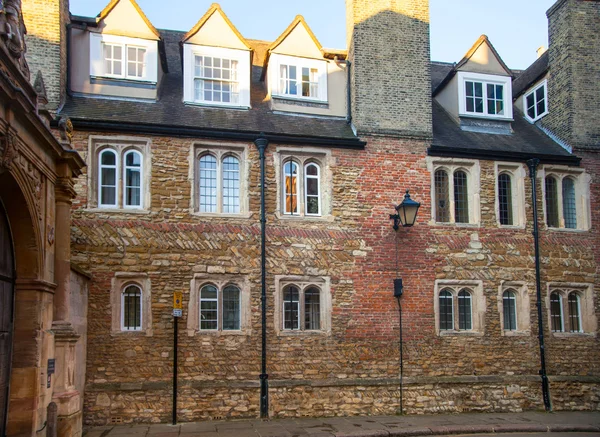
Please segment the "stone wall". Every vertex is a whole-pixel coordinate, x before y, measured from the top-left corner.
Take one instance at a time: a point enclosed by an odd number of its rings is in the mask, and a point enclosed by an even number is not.
[[[541,407],[534,269],[530,183],[525,179],[526,228],[498,228],[494,211],[495,163],[481,160],[481,225],[432,225],[430,183],[425,142],[368,137],[365,151],[332,149],[332,217],[328,219],[280,219],[275,215],[277,186],[272,156],[278,145],[270,144],[267,156],[267,328],[268,336],[267,365],[271,391],[271,416],[282,417],[316,414],[390,414],[397,410],[399,364],[397,303],[392,294],[398,247],[398,270],[403,279],[404,374],[408,382],[404,401],[410,413],[479,410],[508,412]],[[260,244],[258,155],[253,145],[248,146],[250,213],[248,218],[201,217],[190,212],[191,186],[189,166],[192,145],[203,141],[181,138],[152,137],[151,205],[148,212],[118,212],[87,210],[87,178],[79,178],[78,199],[74,204],[72,244],[73,260],[91,273],[85,422],[91,424],[139,421],[167,421],[170,416],[173,348],[172,298],[174,290],[184,292],[184,308],[179,340],[180,411],[182,420],[257,416],[260,364]],[[185,331],[190,284],[196,273],[239,275],[250,282],[251,325],[246,335],[188,335]],[[549,375],[573,378],[567,385],[552,385],[552,394],[558,405],[597,409],[597,391],[600,374],[600,350],[596,333],[560,336],[549,334],[545,298],[543,302]],[[278,336],[274,328],[273,297],[276,275],[304,275],[330,278],[332,295],[331,334]],[[598,290],[596,232],[547,231],[542,224],[541,242],[543,295],[547,281],[590,283]],[[437,336],[434,321],[434,280],[481,280],[485,301],[482,332],[476,335]],[[152,336],[139,332],[111,333],[110,288],[116,272],[147,273],[152,285]],[[522,281],[529,296],[530,331],[520,336],[502,336],[497,290],[502,281]],[[394,232],[388,216],[407,188],[422,205],[416,227]],[[77,132],[74,144],[85,156],[89,132]],[[435,405],[430,399],[441,396],[448,401]],[[592,207],[597,204],[597,186],[594,182]],[[594,293],[595,313],[600,311],[600,302]]]

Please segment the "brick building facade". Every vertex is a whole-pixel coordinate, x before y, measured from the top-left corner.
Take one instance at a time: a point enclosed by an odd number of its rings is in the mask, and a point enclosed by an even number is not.
[[[74,261],[90,274],[84,418],[85,424],[166,421],[171,417],[173,344],[172,295],[183,292],[183,316],[179,322],[179,417],[182,421],[259,416],[262,364],[261,185],[258,139],[267,140],[264,192],[266,215],[266,365],[270,417],[382,414],[406,413],[481,411],[515,411],[544,408],[540,370],[532,191],[527,160],[537,159],[537,205],[541,261],[540,293],[551,406],[555,409],[600,409],[598,326],[598,131],[593,121],[600,96],[594,68],[577,46],[597,46],[599,1],[560,0],[549,10],[550,52],[516,78],[485,36],[456,64],[429,62],[429,8],[427,0],[347,0],[348,51],[324,49],[300,16],[274,43],[245,39],[215,4],[189,33],[155,29],[133,0],[113,0],[97,18],[61,15],[71,50],[61,67],[69,90],[57,115],[70,118],[75,128],[73,144],[88,164],[86,173],[76,181],[73,205],[71,250]],[[421,205],[415,226],[394,231],[389,217],[407,189]],[[393,278],[403,277],[403,359],[400,363],[398,304],[393,294]],[[66,0],[51,0],[57,11],[64,10]],[[30,51],[31,64],[45,52]],[[53,73],[41,68],[46,85]],[[27,25],[31,39],[37,26]]]

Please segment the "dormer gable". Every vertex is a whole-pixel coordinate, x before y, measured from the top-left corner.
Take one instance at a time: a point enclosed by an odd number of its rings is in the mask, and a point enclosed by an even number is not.
[[[97,18],[98,25],[97,28],[101,33],[129,37],[151,40],[160,40],[160,35],[158,31],[147,18],[135,0],[112,0],[100,13]]]
[[[181,41],[183,55],[184,87],[184,102],[190,104],[239,108],[250,108],[250,81],[252,48],[231,22],[218,4],[214,3],[205,14],[188,33],[184,35]]]
[[[186,33],[182,39],[183,44],[191,44],[214,47],[219,47],[242,50],[251,50],[251,47],[245,39],[225,14],[218,3],[214,3],[205,14],[188,33]]]
[[[268,47],[268,54],[274,53],[286,55],[317,59],[323,59],[323,48],[314,34],[302,16],[298,14],[286,30]],[[268,62],[268,56],[267,58],[265,62]]]
[[[471,129],[473,124],[479,123],[469,121],[469,119],[479,119],[496,120],[500,122],[511,121],[513,116],[512,93],[512,72],[503,61],[486,35],[482,35],[434,91],[433,96],[438,103],[466,129]],[[493,125],[503,132],[510,132],[509,126],[501,125]]]

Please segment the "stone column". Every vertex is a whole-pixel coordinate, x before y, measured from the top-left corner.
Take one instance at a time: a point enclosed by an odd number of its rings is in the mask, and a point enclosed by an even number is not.
[[[70,242],[71,206],[75,193],[70,172],[64,163],[61,174],[66,175],[58,178],[55,187],[56,204],[55,209],[55,281],[57,285],[54,297],[54,313],[52,329],[54,333],[55,345],[56,372],[53,389],[53,401],[58,405],[58,436],[74,436],[80,434],[81,426],[80,394],[75,387],[75,375],[76,361],[75,347],[79,337],[72,325],[70,317],[70,277],[71,273],[70,260]]]

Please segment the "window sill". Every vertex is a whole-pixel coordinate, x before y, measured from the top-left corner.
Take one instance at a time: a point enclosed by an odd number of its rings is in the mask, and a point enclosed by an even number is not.
[[[298,215],[300,214],[293,215],[287,214],[283,214],[279,212],[276,212],[275,215],[279,220],[286,221],[295,221],[318,222],[333,222],[335,218],[331,215],[314,216],[306,215]]]
[[[290,337],[303,336],[312,337],[329,336],[332,332],[320,330],[318,331],[312,330],[279,330],[276,334],[280,337]]]
[[[327,100],[323,100],[294,96],[273,94],[272,97],[275,100],[279,100],[283,103],[310,103],[318,105],[324,107],[328,107],[329,105]]]
[[[121,213],[130,214],[139,214],[144,215],[149,214],[152,212],[146,209],[128,208],[103,208],[96,207],[84,209],[85,212],[98,213],[121,214]]]
[[[503,225],[499,223],[497,224],[499,229],[516,230],[522,230],[526,229],[526,226],[524,225]]]
[[[484,333],[482,332],[470,330],[461,331],[449,330],[440,330],[438,333],[439,336],[444,337],[457,337],[461,336],[474,337],[479,337],[484,335]]]
[[[216,213],[200,212],[193,210],[189,212],[190,214],[197,217],[214,218],[238,219],[248,219],[252,217],[253,213],[249,212],[237,213]]]
[[[502,332],[502,336],[507,337],[524,337],[529,336],[531,335],[530,331],[515,331],[503,330]]]
[[[200,337],[204,337],[211,338],[209,337],[232,336],[247,336],[251,335],[251,331],[247,329],[237,330],[199,330],[196,329],[192,330],[188,330],[188,336],[191,337],[197,336]]]
[[[430,226],[447,227],[455,227],[474,228],[478,228],[481,226],[480,223],[461,223],[441,222],[437,222],[433,220],[432,219],[429,223]]]
[[[459,113],[459,117],[472,119],[485,120],[503,121],[508,122],[513,122],[514,118],[512,117],[502,116],[487,114],[481,114],[463,113]]]
[[[133,88],[137,88],[156,89],[157,85],[156,82],[143,79],[135,79],[118,77],[106,76],[90,76],[90,84],[107,85],[129,87]]]
[[[552,332],[552,336],[558,338],[595,338],[596,334],[595,333],[583,332]]]
[[[589,232],[589,229],[582,229],[562,228],[552,227],[546,226],[546,231],[557,232],[577,233],[584,233]]]
[[[222,104],[211,102],[201,102],[185,101],[184,104],[191,106],[211,108],[231,109],[238,110],[247,110],[251,109],[251,105],[234,105]]]
[[[120,330],[116,331],[112,331],[111,334],[112,337],[126,336],[145,337],[149,337],[153,336],[153,334],[152,330]]]

